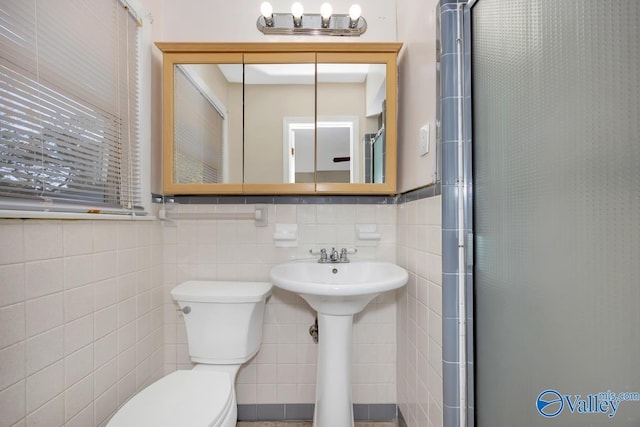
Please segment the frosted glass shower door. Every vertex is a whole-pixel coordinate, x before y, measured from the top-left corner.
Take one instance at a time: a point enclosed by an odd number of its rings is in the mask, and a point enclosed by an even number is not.
[[[477,427],[580,426],[640,426],[640,71],[640,0],[478,0],[471,9],[471,81],[473,93],[474,244],[475,410]]]

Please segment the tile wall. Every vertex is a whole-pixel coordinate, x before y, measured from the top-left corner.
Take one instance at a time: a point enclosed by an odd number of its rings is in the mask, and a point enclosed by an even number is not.
[[[399,292],[397,329],[398,351],[397,377],[398,387],[398,406],[408,427],[437,427],[442,426],[443,397],[442,392],[442,293],[441,206],[442,200],[441,196],[435,196],[397,205],[397,263],[409,271],[409,283]]]
[[[409,427],[442,426],[441,311],[441,196],[398,204],[269,204],[269,226],[257,228],[252,221],[221,220],[139,221],[76,221],[0,220],[0,422],[0,426],[31,425],[101,426],[123,402],[150,382],[174,370],[191,368],[183,321],[168,293],[176,284],[189,279],[267,280],[270,267],[280,262],[309,256],[310,247],[354,247],[356,240],[355,223],[376,223],[382,238],[376,246],[359,246],[355,257],[396,262],[411,272],[408,286],[399,291],[381,295],[355,317],[353,343],[353,403],[371,404],[397,403]],[[237,390],[239,404],[278,404],[313,403],[315,394],[316,346],[307,332],[316,315],[305,301],[293,294],[275,289],[266,310],[262,350],[239,373]],[[273,237],[276,223],[298,225],[298,248],[275,248]],[[182,205],[177,208],[184,211],[252,212],[255,206],[250,204]]]
[[[161,227],[156,221],[120,221],[0,220],[0,426],[20,425],[39,426],[102,426],[117,407],[136,392],[163,374],[163,308]]]
[[[396,262],[396,204],[269,204],[269,226],[257,228],[253,221],[181,220],[163,224],[164,251],[165,341],[165,373],[192,366],[189,359],[183,320],[168,292],[177,284],[190,279],[267,281],[269,269],[274,265],[291,259],[309,257],[309,249],[317,247],[353,247],[356,241],[355,223],[377,224],[381,239],[377,246],[359,247],[355,257]],[[315,401],[316,346],[307,332],[316,314],[302,299],[291,293],[275,289],[266,309],[262,348],[258,355],[240,370],[237,383],[238,403],[243,404],[310,403]],[[396,403],[396,293],[392,292],[380,296],[354,318],[353,355],[353,398],[355,403]],[[275,248],[273,237],[276,224],[298,224],[298,248]],[[184,205],[177,207],[182,211],[253,212],[254,204]]]

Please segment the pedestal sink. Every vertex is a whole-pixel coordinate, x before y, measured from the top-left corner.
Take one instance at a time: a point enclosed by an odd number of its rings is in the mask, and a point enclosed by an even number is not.
[[[351,394],[351,356],[353,315],[359,312],[380,293],[396,289],[405,285],[408,279],[408,274],[404,269],[394,264],[385,262],[353,260],[348,263],[319,263],[315,260],[300,260],[284,263],[273,267],[270,272],[270,280],[275,286],[298,294],[304,299],[318,312],[319,343],[316,398],[313,427],[350,427],[354,425]]]

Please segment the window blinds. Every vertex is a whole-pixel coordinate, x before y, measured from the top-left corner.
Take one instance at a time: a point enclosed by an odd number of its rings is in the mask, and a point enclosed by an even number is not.
[[[224,182],[223,166],[224,162],[224,117],[214,102],[192,79],[183,67],[176,67],[174,72],[175,92],[175,98],[174,113],[175,117],[174,140],[174,157],[175,161],[174,178],[175,183],[220,183]]]
[[[138,22],[119,0],[88,1],[82,0],[4,0],[0,6],[0,209],[40,209],[68,211],[93,211],[123,213],[141,209],[139,166],[138,107]]]

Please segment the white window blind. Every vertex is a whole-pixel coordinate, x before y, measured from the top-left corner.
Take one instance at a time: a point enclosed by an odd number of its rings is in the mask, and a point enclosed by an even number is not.
[[[192,79],[181,67],[176,67],[174,72],[175,92],[175,98],[174,113],[175,117],[174,140],[174,156],[175,160],[174,179],[176,183],[224,183],[224,117],[213,101]]]
[[[98,211],[108,213],[125,213],[140,210],[138,95],[138,21],[119,0],[3,0],[0,4],[0,209],[45,209],[53,211]]]

